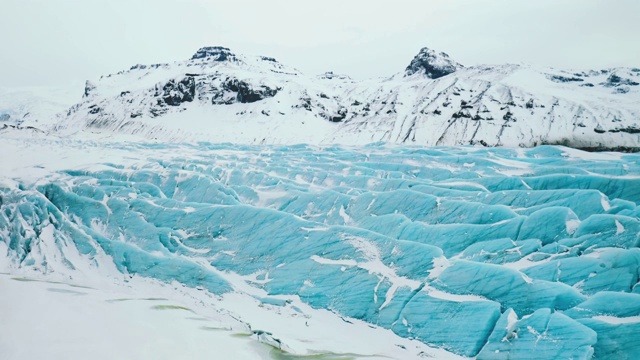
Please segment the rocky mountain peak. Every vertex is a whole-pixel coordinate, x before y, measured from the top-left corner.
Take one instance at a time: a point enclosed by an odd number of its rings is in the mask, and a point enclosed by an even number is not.
[[[200,48],[191,58],[191,60],[204,59],[210,58],[211,60],[220,62],[229,60],[233,60],[237,57],[232,53],[229,48],[218,46],[209,46]]]
[[[420,51],[414,58],[406,69],[405,73],[407,77],[416,73],[423,72],[428,78],[435,79],[448,75],[463,67],[464,66],[451,59],[448,54],[441,52],[439,53],[434,50],[424,47]]]

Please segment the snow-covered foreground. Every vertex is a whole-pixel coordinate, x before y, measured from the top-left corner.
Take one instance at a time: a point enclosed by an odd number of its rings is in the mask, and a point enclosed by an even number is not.
[[[80,281],[91,286],[75,285],[76,281],[48,281],[46,276],[26,277],[0,274],[0,313],[2,333],[0,340],[0,358],[7,360],[38,359],[157,359],[276,359],[306,358],[288,354],[309,354],[312,359],[409,359],[427,356],[445,359],[455,359],[459,357],[441,350],[429,348],[418,342],[400,338],[387,330],[372,328],[359,320],[348,322],[325,310],[314,310],[303,304],[304,314],[265,306],[253,298],[237,293],[219,297],[177,284],[166,284],[135,277],[124,282],[102,279]],[[286,338],[288,344],[296,347],[295,352],[291,349],[279,350],[283,346],[261,328],[268,329]]]
[[[640,206],[640,155],[613,153],[592,154],[561,147],[522,149],[458,147],[429,148],[379,145],[357,147],[261,146],[74,141],[35,136],[27,140],[17,135],[0,142],[0,170],[0,264],[2,291],[0,298],[3,336],[0,351],[12,358],[38,357],[84,358],[88,349],[103,349],[104,358],[160,358],[181,352],[220,358],[251,358],[322,354],[328,358],[454,358],[460,356],[483,358],[636,358],[640,353],[636,337],[640,329]],[[63,282],[24,282],[14,277]]]
[[[149,286],[143,289],[124,288],[112,286],[107,290],[55,282],[37,281],[29,278],[0,275],[1,294],[0,299],[3,335],[0,341],[0,358],[7,359],[195,359],[227,358],[242,359],[268,358],[269,350],[247,337],[232,336],[235,334],[250,334],[247,329],[239,328],[234,331],[217,320],[199,316],[182,303],[159,297],[148,297],[169,291],[150,291]]]

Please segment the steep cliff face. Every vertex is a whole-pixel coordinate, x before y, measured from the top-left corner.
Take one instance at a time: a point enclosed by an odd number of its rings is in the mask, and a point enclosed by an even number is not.
[[[361,144],[375,142],[408,143],[426,145],[464,145],[530,147],[543,144],[558,144],[587,149],[632,149],[640,147],[640,69],[618,68],[595,71],[566,71],[522,65],[463,66],[446,55],[424,47],[402,72],[389,78],[360,81],[330,72],[317,76],[308,76],[269,57],[239,55],[224,47],[203,47],[188,60],[168,64],[136,65],[127,70],[87,83],[81,100],[59,116],[47,130],[63,135],[85,131],[102,134],[123,134],[175,141],[201,141],[251,143]],[[17,114],[5,112],[15,119]]]

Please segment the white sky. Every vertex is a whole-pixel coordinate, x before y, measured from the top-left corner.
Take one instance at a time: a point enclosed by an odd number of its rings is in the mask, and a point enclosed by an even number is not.
[[[137,63],[147,64],[188,59],[200,46],[224,45],[239,53],[271,56],[306,73],[313,74],[331,70],[359,78],[387,76],[403,70],[420,48],[425,46],[448,53],[456,60],[466,65],[486,63],[525,63],[566,68],[602,68],[616,66],[640,67],[640,0],[634,0],[335,0],[239,0],[0,0],[0,87],[43,85],[63,85],[126,69]]]

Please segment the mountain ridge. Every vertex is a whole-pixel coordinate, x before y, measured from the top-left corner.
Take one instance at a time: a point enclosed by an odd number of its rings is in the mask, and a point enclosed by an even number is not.
[[[495,65],[463,66],[445,54],[423,47],[404,70],[388,78],[359,81],[330,72],[316,76],[309,76],[270,57],[237,55],[225,46],[202,47],[188,60],[162,64],[135,65],[128,69],[87,82],[82,99],[66,111],[40,125],[43,130],[63,136],[82,133],[110,136],[115,134],[139,136],[151,140],[288,144],[297,143],[358,145],[374,142],[405,143],[429,146],[460,145],[531,147],[543,144],[559,144],[578,148],[604,150],[634,150],[640,147],[640,69],[631,68],[579,71],[567,71],[523,65]]]

